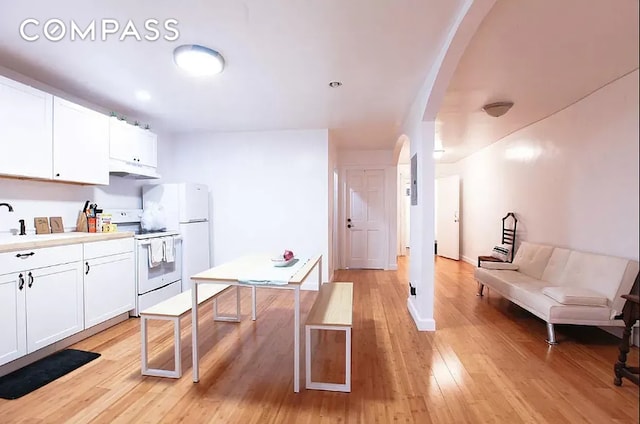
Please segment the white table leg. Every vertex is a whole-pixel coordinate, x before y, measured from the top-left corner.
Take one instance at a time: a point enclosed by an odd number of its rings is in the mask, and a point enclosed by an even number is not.
[[[256,292],[256,287],[252,287],[252,320],[255,321],[256,319],[256,303],[257,303],[256,299],[257,295]]]
[[[148,344],[147,329],[147,320],[145,316],[141,316],[140,320],[141,324],[141,345],[142,373],[143,375],[147,372],[148,368],[148,353],[147,351],[148,347],[147,342]]]
[[[198,342],[198,304],[197,300],[198,292],[198,284],[194,281],[192,284],[192,357],[193,379],[194,383],[199,381],[199,365]]]
[[[300,379],[299,373],[300,371],[300,286],[296,285],[294,292],[295,296],[294,319],[294,392],[299,393]]]

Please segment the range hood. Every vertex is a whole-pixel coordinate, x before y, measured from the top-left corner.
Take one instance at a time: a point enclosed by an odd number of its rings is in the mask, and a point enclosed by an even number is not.
[[[109,173],[116,176],[134,179],[158,179],[162,177],[156,172],[156,168],[152,167],[128,163],[123,161],[110,159]]]

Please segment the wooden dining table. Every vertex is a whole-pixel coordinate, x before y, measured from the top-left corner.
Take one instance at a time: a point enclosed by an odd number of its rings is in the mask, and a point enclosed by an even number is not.
[[[300,357],[302,344],[300,340],[301,329],[300,312],[300,287],[316,266],[318,270],[317,290],[322,283],[322,255],[317,255],[308,259],[299,259],[299,263],[289,269],[291,275],[287,271],[287,266],[276,270],[269,255],[252,255],[244,257],[216,266],[192,276],[192,345],[193,367],[193,383],[199,382],[198,320],[199,316],[197,304],[198,288],[201,284],[219,283],[245,287],[253,287],[253,308],[255,321],[255,288],[262,288],[292,290],[294,294],[294,327],[293,331],[294,341],[294,392],[300,392]]]

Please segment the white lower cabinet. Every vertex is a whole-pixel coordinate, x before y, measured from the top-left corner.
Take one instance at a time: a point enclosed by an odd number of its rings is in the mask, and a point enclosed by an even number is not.
[[[85,260],[84,292],[85,296],[85,326],[88,328],[135,308],[135,278],[134,274],[135,264],[133,252],[119,254]]]
[[[24,286],[19,290],[19,284],[24,284],[24,279],[19,282],[18,272],[10,274],[0,275],[0,365],[9,362],[22,356],[27,353],[26,344],[26,327],[25,294]],[[20,274],[22,279],[25,276]]]
[[[82,245],[62,246],[4,253],[0,254],[0,312],[0,365],[4,364],[84,330],[82,262]]]
[[[25,288],[26,292],[26,318],[27,340],[27,352],[30,353],[78,332],[84,330],[82,262],[78,261],[72,263],[43,268],[31,271],[27,271]]]
[[[0,254],[0,366],[135,308],[135,267],[133,238],[120,239],[11,252]]]

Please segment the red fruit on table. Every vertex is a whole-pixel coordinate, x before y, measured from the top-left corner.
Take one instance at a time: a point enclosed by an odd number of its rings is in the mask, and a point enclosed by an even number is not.
[[[283,255],[283,258],[288,261],[289,260],[293,259],[294,255],[295,254],[291,251],[287,250],[286,249]]]

